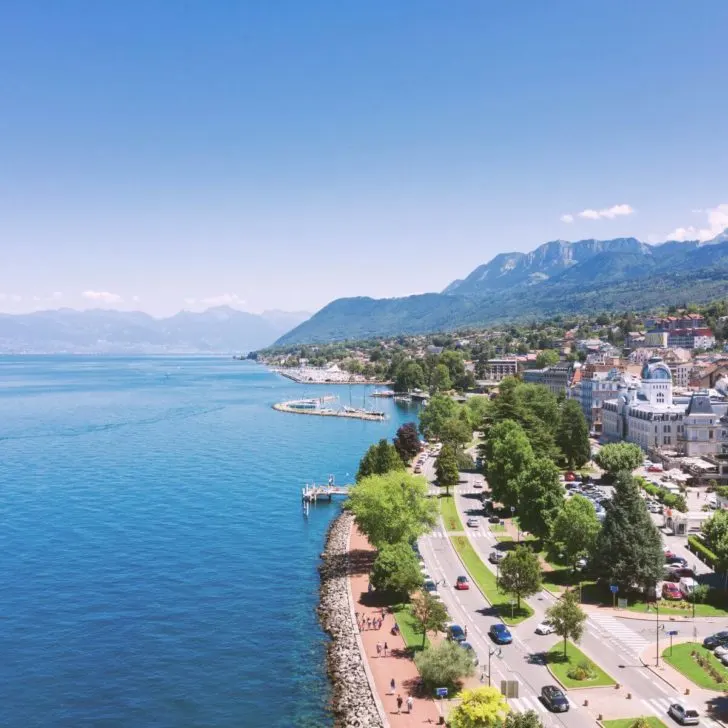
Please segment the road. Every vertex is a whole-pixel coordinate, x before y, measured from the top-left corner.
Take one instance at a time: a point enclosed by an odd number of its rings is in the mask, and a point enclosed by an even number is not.
[[[655,644],[656,626],[647,621],[623,620],[609,614],[589,616],[580,648],[622,685],[609,702],[625,701],[627,693],[632,693],[630,711],[632,715],[653,715],[667,721],[666,710],[670,702],[685,699],[641,664],[639,656],[649,644]],[[519,697],[509,701],[516,712],[536,710],[547,727],[596,725],[595,711],[583,707],[583,698],[593,695],[604,704],[604,688],[570,693],[571,709],[567,714],[550,714],[538,699],[542,685],[555,683],[543,662],[542,655],[559,641],[559,637],[535,635],[534,629],[556,597],[544,591],[528,600],[536,615],[510,630],[514,637],[513,643],[502,647],[502,658],[491,657],[493,684],[497,686],[505,679],[519,680]],[[487,601],[475,585],[468,591],[457,591],[453,589],[457,576],[467,573],[441,524],[433,532],[420,540],[421,552],[430,576],[436,581],[444,581],[445,586],[439,586],[439,593],[455,622],[468,629],[468,637],[487,673],[488,653],[495,647],[487,635],[490,625],[498,620]],[[465,528],[471,543],[488,567],[495,571],[486,558],[497,542],[490,531],[479,500],[482,490],[474,487],[476,480],[482,482],[482,476],[463,473],[455,492],[456,504],[463,524],[469,516],[479,520],[479,528]],[[727,625],[728,620],[712,620],[709,624],[698,619],[695,624],[699,639]],[[434,480],[433,464],[429,458],[422,473]],[[719,724],[704,717],[700,725],[713,727]],[[607,718],[610,710],[601,709]],[[666,638],[661,630],[661,642]]]

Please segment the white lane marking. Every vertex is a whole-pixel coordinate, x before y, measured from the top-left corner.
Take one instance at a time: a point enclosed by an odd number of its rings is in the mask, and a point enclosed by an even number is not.
[[[607,615],[597,615],[591,615],[592,621],[611,638],[623,644],[630,651],[638,654],[646,647],[650,644],[649,640],[636,632],[614,617]]]

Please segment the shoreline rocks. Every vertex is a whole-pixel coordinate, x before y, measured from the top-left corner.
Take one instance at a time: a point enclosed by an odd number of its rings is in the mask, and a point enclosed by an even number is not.
[[[345,511],[330,524],[327,535],[325,548],[319,568],[321,581],[320,591],[319,618],[324,630],[332,637],[327,649],[328,673],[333,687],[332,710],[337,728],[382,728],[383,724],[365,671],[349,600],[348,585],[348,539],[354,516]]]

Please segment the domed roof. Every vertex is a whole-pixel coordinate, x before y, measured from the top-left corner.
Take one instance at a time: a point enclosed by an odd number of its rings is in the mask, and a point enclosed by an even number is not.
[[[665,364],[663,360],[657,357],[652,357],[644,365],[641,374],[642,379],[652,381],[658,380],[665,381],[672,381],[672,376],[669,367]]]

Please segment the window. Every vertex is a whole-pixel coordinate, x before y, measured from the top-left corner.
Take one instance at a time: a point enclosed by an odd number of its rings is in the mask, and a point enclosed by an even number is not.
[[[711,430],[709,432],[709,439],[714,439],[714,432],[715,431]]]
[[[663,404],[665,400],[665,396],[662,392],[658,392],[657,395],[656,399],[658,404]]]

